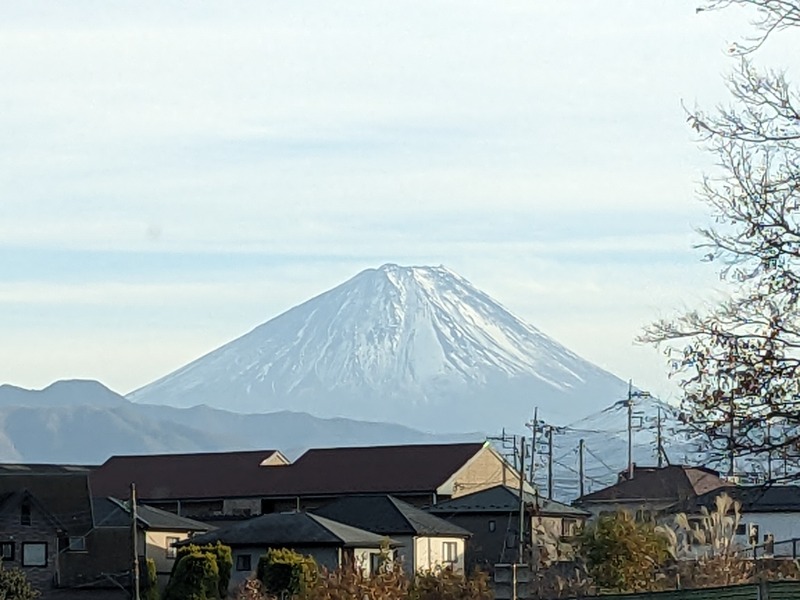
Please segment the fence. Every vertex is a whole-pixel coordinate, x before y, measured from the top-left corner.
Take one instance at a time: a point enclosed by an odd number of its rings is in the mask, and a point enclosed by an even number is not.
[[[692,590],[657,592],[630,594],[596,596],[597,600],[797,600],[800,596],[800,582],[766,582],[759,584],[750,584],[718,588],[711,588]]]

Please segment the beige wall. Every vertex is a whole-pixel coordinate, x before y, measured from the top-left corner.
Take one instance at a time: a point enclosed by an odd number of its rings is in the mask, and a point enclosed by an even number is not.
[[[487,444],[470,461],[454,474],[450,480],[440,487],[439,495],[456,497],[472,493],[501,484],[517,487],[519,486],[519,477],[512,467],[497,453]]]
[[[456,543],[456,561],[452,566],[454,570],[463,571],[464,567],[465,542],[463,538],[433,537],[419,537],[414,539],[414,554],[415,570],[420,571],[432,570],[452,565],[444,562],[444,543]]]
[[[186,532],[145,531],[145,543],[146,557],[154,560],[157,572],[161,576],[168,576],[173,567],[174,559],[167,557],[167,548],[168,550],[167,537],[173,537],[183,541],[189,537]]]

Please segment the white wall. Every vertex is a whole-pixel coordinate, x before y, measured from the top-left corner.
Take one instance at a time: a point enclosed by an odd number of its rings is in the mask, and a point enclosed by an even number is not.
[[[795,538],[800,538],[800,513],[785,513],[772,512],[770,513],[744,513],[741,517],[741,523],[748,525],[752,523],[758,525],[759,544],[763,543],[765,534],[772,533],[776,542],[775,551],[775,556],[792,556],[792,544],[780,544],[779,542]],[[744,547],[750,546],[747,533],[737,537],[737,541]],[[800,543],[798,543],[798,551],[800,554]]]
[[[432,570],[443,567],[450,566],[444,562],[444,543],[449,543],[451,542],[456,544],[456,562],[452,566],[456,571],[464,571],[464,563],[465,541],[463,538],[449,537],[417,537],[414,543],[414,554],[415,570],[419,571]]]

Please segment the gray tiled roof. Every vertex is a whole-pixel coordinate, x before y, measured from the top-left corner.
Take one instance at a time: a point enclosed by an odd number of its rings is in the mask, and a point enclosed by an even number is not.
[[[182,517],[166,511],[146,505],[137,505],[137,512],[138,521],[143,528],[150,530],[168,531],[205,532],[214,528],[204,523]],[[94,498],[92,502],[95,522],[95,527],[117,527],[130,525],[130,511],[126,503],[110,497],[103,498]]]
[[[392,547],[400,544],[383,536],[319,516],[301,512],[292,513],[274,513],[264,515],[236,523],[209,533],[193,537],[191,542],[199,544],[221,542],[227,545],[273,547],[290,546],[325,546],[379,548],[387,541]]]
[[[493,487],[439,503],[429,509],[433,513],[447,514],[458,513],[505,513],[519,510],[519,490],[503,485]],[[539,514],[549,516],[582,517],[590,515],[586,511],[553,500],[549,500],[528,492],[523,492],[523,497],[526,504],[536,509]]]
[[[349,496],[340,498],[313,512],[316,514],[375,533],[389,535],[413,535],[463,537],[471,536],[469,532],[443,519],[388,495],[377,496]]]

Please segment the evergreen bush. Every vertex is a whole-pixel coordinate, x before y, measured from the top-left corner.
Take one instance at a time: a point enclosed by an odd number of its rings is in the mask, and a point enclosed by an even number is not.
[[[164,600],[218,600],[220,596],[219,589],[220,579],[216,556],[209,552],[197,552],[185,553],[177,560],[164,594]]]
[[[265,589],[268,593],[278,595],[285,592],[293,595],[303,593],[314,580],[317,573],[316,563],[310,558],[288,549],[270,549],[266,554],[260,557],[257,568],[256,575],[257,579],[263,583]]]

